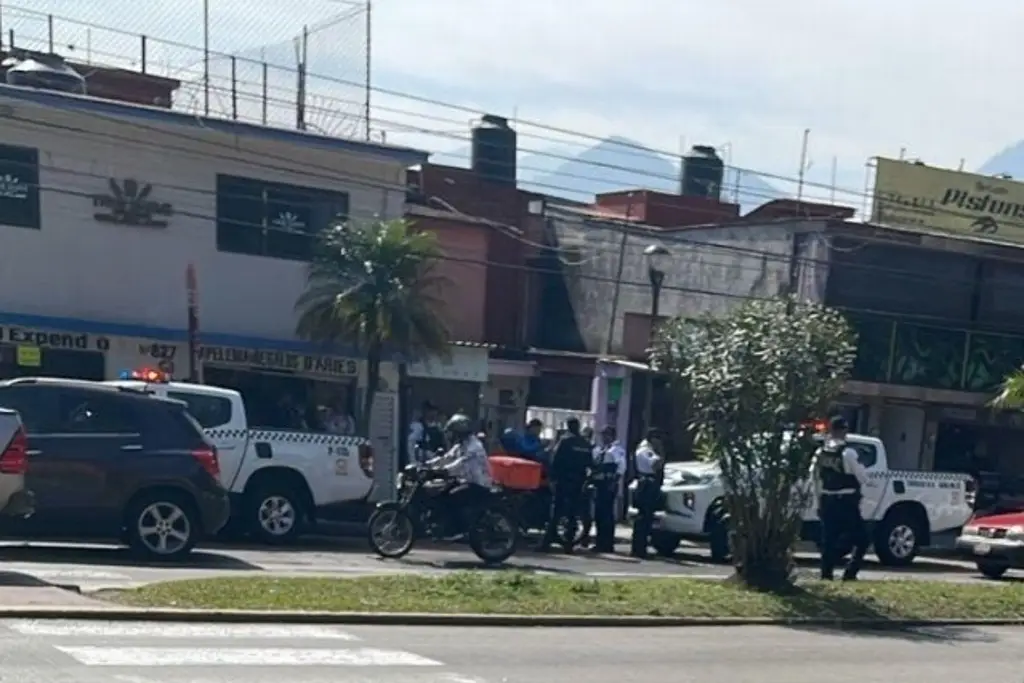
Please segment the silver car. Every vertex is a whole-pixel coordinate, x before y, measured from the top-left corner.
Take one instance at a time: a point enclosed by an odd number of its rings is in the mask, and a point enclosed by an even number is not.
[[[27,437],[18,412],[5,408],[0,408],[0,482],[0,525],[3,518],[24,518],[32,515],[35,509],[34,495],[25,489],[25,477],[29,464],[30,450]]]

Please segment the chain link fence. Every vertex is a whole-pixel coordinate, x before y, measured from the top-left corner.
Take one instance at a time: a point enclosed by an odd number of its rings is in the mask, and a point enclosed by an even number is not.
[[[35,0],[32,9],[0,3],[0,29],[4,51],[12,47],[57,54],[78,65],[131,70],[181,81],[173,108],[196,114],[290,128],[300,127],[329,136],[367,138],[369,26],[366,3],[334,0],[290,0],[286,3],[273,0],[208,0],[208,31],[204,31],[203,3],[195,2],[192,14],[177,5],[163,9],[120,0]],[[209,51],[202,48],[204,36],[209,36]],[[302,98],[301,74],[305,73],[305,94]]]

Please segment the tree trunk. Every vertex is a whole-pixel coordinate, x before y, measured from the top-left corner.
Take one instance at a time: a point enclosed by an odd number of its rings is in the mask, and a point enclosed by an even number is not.
[[[369,428],[375,397],[380,385],[381,347],[379,343],[372,343],[367,353],[367,383],[364,396],[364,403],[360,421],[360,435],[369,437],[370,433]]]
[[[404,359],[398,366],[398,387],[397,392],[399,429],[398,434],[398,452],[400,466],[404,467],[410,462],[413,454],[409,453],[409,440],[406,435],[411,422],[410,413],[410,390],[408,384],[408,366]]]

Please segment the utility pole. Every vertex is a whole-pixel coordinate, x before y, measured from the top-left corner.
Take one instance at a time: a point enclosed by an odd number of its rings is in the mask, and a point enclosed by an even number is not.
[[[210,63],[209,0],[203,0],[203,40],[204,44],[203,55],[204,77],[203,76],[204,90],[204,115],[209,117],[210,109]]]
[[[807,171],[808,152],[810,129],[808,128],[804,130],[800,158],[800,165],[798,175],[798,184],[796,198],[798,203],[802,202],[806,169]]]
[[[297,89],[296,112],[296,126],[297,130],[306,131],[306,102],[307,98],[306,89],[307,72],[308,40],[309,33],[308,26],[304,26],[299,40],[302,41],[296,46],[297,58]]]
[[[619,249],[617,272],[614,284],[614,291],[611,306],[611,310],[604,350],[605,355],[611,355],[613,337],[624,268],[624,263],[629,234],[628,223],[632,215],[634,193],[630,192],[628,196],[628,202],[622,227],[622,236]]]
[[[364,106],[365,106],[365,129],[366,141],[371,141],[371,102],[372,82],[371,78],[372,58],[372,0],[366,0],[365,21],[366,43],[365,66],[366,74]]]

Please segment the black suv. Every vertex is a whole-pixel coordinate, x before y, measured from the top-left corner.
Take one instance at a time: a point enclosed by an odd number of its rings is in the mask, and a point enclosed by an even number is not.
[[[215,534],[227,523],[230,507],[227,493],[218,481],[219,465],[216,451],[181,403],[135,390],[83,381],[41,378],[22,378],[0,381],[0,406],[18,410],[28,437],[28,469],[25,486],[35,493],[35,515],[16,524],[13,532],[28,537],[119,538],[134,550],[150,558],[175,559],[187,555],[202,536]]]

